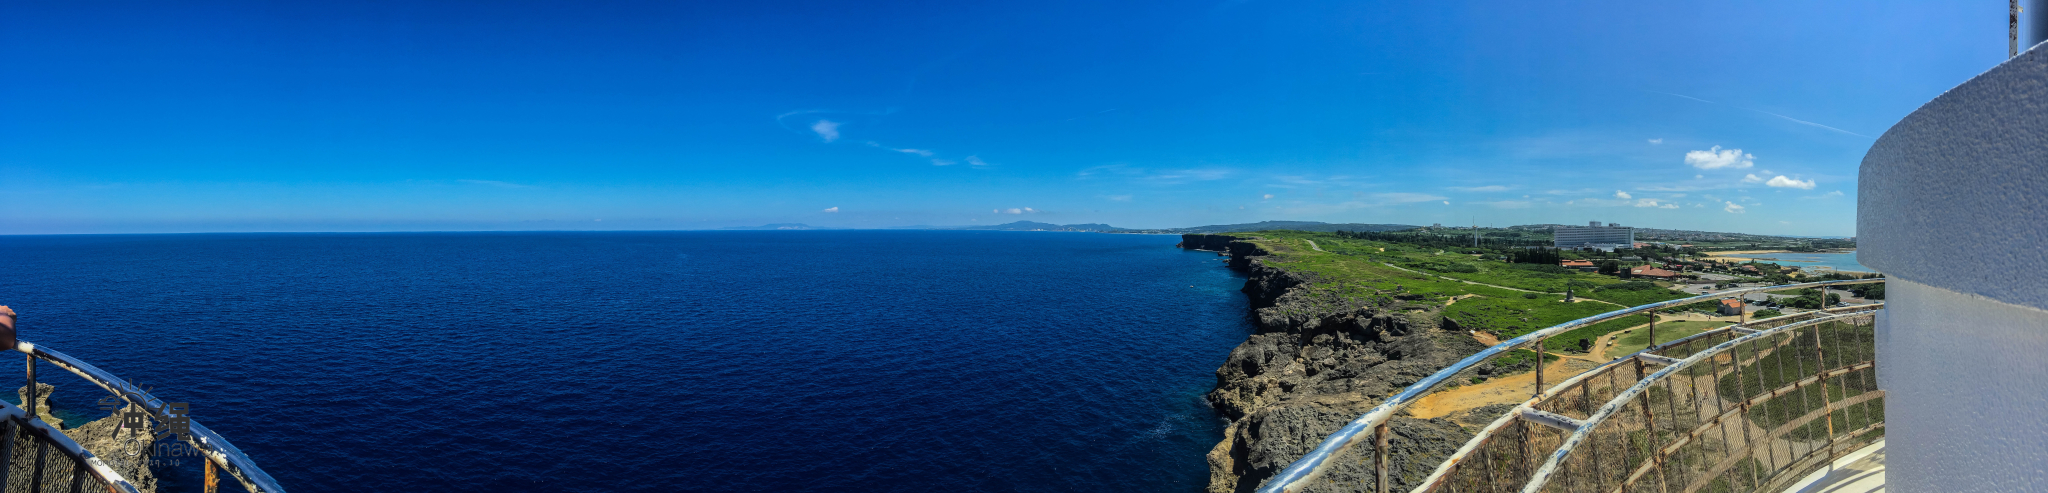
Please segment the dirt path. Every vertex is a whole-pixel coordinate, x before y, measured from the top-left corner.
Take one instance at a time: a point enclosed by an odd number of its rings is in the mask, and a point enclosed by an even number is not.
[[[1517,404],[1525,401],[1534,395],[1535,372],[1524,372],[1519,374],[1493,378],[1478,384],[1470,384],[1454,389],[1435,392],[1418,400],[1405,409],[1416,418],[1425,419],[1452,415],[1480,407],[1496,404]],[[1593,362],[1577,359],[1564,359],[1545,365],[1545,386],[1551,385],[1597,366]]]
[[[1397,266],[1390,263],[1382,262],[1387,267],[1419,275],[1469,284],[1477,285],[1518,292],[1546,294],[1563,294],[1558,293],[1528,290],[1447,277],[1413,270]],[[1606,301],[1581,297],[1574,300],[1574,302],[1593,302],[1606,304],[1626,308],[1628,306]]]
[[[1320,249],[1318,245],[1312,240],[1304,239],[1310,247],[1316,251],[1323,252],[1325,250]]]

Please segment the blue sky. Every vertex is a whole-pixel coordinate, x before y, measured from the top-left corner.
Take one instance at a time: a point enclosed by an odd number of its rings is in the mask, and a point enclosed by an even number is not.
[[[590,229],[690,229],[783,222],[843,227],[991,224],[1019,220],[1161,228],[1270,220],[1501,225],[1599,220],[1639,226],[1806,235],[1854,235],[1857,165],[1877,135],[1922,103],[2005,58],[2004,2],[1408,2],[1228,1],[1216,2],[157,2],[25,1],[0,6],[0,202],[0,233]]]

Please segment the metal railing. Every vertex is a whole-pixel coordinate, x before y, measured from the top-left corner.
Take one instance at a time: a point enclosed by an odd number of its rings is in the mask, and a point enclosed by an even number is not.
[[[0,467],[0,486],[7,491],[42,492],[52,490],[71,492],[106,490],[111,493],[138,493],[137,488],[109,467],[106,463],[61,432],[19,407],[0,403]]]
[[[1583,425],[1583,420],[1540,408],[1543,403],[1556,401],[1561,407],[1566,390],[1579,389],[1582,395],[1573,397],[1573,402],[1606,402],[1595,399],[1585,381],[1602,374],[1613,377],[1614,369],[1633,364],[1673,364],[1678,360],[1656,352],[1670,350],[1674,344],[1701,344],[1715,335],[1749,335],[1763,328],[1821,318],[1825,312],[1807,312],[1751,322],[1744,311],[1739,324],[1658,345],[1639,353],[1602,364],[1552,388],[1543,386],[1544,342],[1552,337],[1597,323],[1643,313],[1652,313],[1651,326],[1654,332],[1655,310],[1738,297],[1751,293],[1884,282],[1883,279],[1861,279],[1744,288],[1621,309],[1560,324],[1511,339],[1466,357],[1395,394],[1333,433],[1305,455],[1267,479],[1257,490],[1263,493],[1302,492],[1320,484],[1319,479],[1344,462],[1343,456],[1361,448],[1371,450],[1371,485],[1344,486],[1323,484],[1315,490],[1392,492],[1397,484],[1409,486],[1422,493],[1445,483],[1446,468],[1455,473],[1459,462],[1472,456],[1477,446],[1510,434],[1515,437],[1505,441],[1525,445],[1518,455],[1523,478],[1535,474],[1538,449],[1545,434],[1535,432],[1530,425]],[[1389,459],[1392,442],[1389,420],[1448,381],[1489,361],[1524,348],[1536,352],[1534,398],[1491,424],[1425,479],[1395,474]],[[1494,462],[1501,457],[1490,456],[1482,463],[1501,467],[1488,469],[1490,483],[1516,485],[1506,468],[1512,464]],[[1882,305],[1861,305],[1833,310],[1862,311]],[[1824,289],[1821,299],[1825,303],[1827,295]],[[1457,491],[1475,491],[1453,487]],[[1362,464],[1366,457],[1356,458]]]
[[[283,493],[284,489],[245,454],[223,437],[187,416],[174,416],[165,401],[131,382],[123,380],[106,371],[66,354],[25,341],[17,343],[16,350],[27,354],[27,393],[23,405],[29,409],[9,408],[28,416],[34,415],[37,389],[36,373],[37,361],[45,361],[70,372],[117,396],[135,409],[145,410],[153,420],[167,424],[177,419],[189,424],[189,433],[178,433],[178,439],[205,458],[205,492],[215,492],[218,475],[223,474],[236,480],[248,491],[254,493]],[[97,464],[96,471],[105,471],[100,479],[108,484],[127,485],[127,481],[86,452],[87,463]],[[39,419],[29,419],[28,430],[50,428]],[[132,486],[125,490],[110,491],[135,491]],[[63,434],[51,429],[60,438]],[[76,444],[65,438],[64,443]]]

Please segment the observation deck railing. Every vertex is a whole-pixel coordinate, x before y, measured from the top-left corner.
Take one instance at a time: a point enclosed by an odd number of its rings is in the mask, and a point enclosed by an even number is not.
[[[1876,390],[1873,317],[1883,304],[1841,306],[1752,321],[1743,313],[1739,323],[1652,345],[1645,350],[1603,363],[1547,388],[1543,385],[1544,340],[1588,325],[1648,312],[1654,334],[1656,310],[1754,293],[1807,288],[1824,288],[1883,282],[1880,278],[1744,288],[1622,309],[1545,328],[1484,349],[1400,391],[1329,436],[1308,453],[1265,481],[1257,491],[1264,493],[1315,491],[1431,492],[1566,491],[1631,492],[1754,491],[1784,485],[1882,433],[1882,392]],[[1518,348],[1536,351],[1533,396],[1491,423],[1424,477],[1411,463],[1397,474],[1388,460],[1394,442],[1388,420],[1451,379]],[[1350,461],[1373,472],[1361,481],[1325,481],[1325,474]]]
[[[250,493],[283,493],[284,489],[232,443],[188,416],[174,416],[175,409],[167,409],[166,402],[135,384],[66,354],[24,341],[17,343],[16,350],[27,354],[25,409],[12,406],[0,407],[0,418],[25,446],[16,448],[14,442],[0,443],[0,455],[34,446],[37,454],[31,474],[20,477],[33,477],[32,483],[23,483],[8,473],[5,491],[45,492],[48,481],[69,481],[68,488],[59,490],[75,493],[101,489],[83,490],[87,483],[93,484],[113,493],[133,493],[138,491],[128,480],[61,432],[35,418],[38,386],[36,379],[37,361],[45,361],[70,372],[117,396],[133,409],[146,411],[151,419],[166,424],[177,418],[189,424],[189,433],[178,433],[178,439],[204,457],[205,476],[204,491],[215,493],[219,474],[234,478]],[[9,472],[20,473],[24,465],[23,453],[16,452]],[[45,467],[43,456],[52,453],[67,459],[54,461],[56,469]],[[87,474],[79,474],[81,464]]]

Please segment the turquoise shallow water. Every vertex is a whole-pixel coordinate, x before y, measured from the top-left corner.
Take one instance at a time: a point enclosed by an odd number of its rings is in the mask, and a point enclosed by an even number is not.
[[[235,442],[293,492],[358,491],[1201,491],[1209,478],[1204,455],[1222,436],[1218,417],[1202,399],[1230,350],[1250,333],[1242,278],[1223,267],[1215,254],[1174,249],[1178,236],[1005,232],[881,231],[290,234],[0,236],[0,303],[20,309],[22,338],[63,351],[191,405],[196,419]],[[96,389],[45,364],[42,381],[57,384],[56,408],[100,415]],[[170,475],[162,491],[194,491],[192,469]],[[21,385],[18,356],[10,380]]]
[[[1877,271],[1858,263],[1854,252],[1846,253],[1778,253],[1756,254],[1745,257],[1761,259],[1775,259],[1785,265],[1808,266],[1823,266],[1842,271],[1873,272]]]

